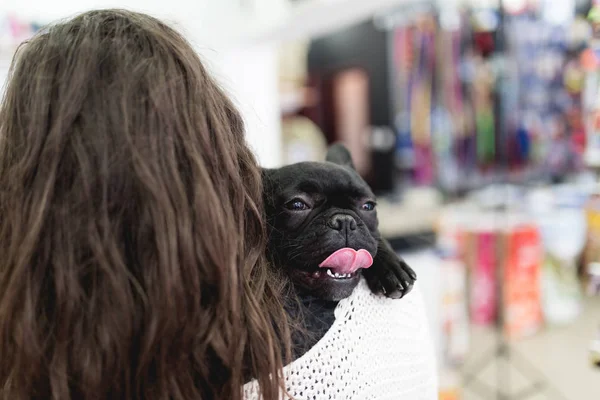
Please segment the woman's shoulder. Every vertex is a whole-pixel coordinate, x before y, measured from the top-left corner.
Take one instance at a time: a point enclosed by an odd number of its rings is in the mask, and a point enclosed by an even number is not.
[[[287,390],[298,400],[306,399],[394,398],[401,393],[405,399],[437,399],[436,369],[433,348],[420,289],[418,283],[404,299],[394,300],[372,294],[365,282],[361,282],[351,296],[341,301],[335,309],[335,322],[321,340],[300,358],[284,368]]]

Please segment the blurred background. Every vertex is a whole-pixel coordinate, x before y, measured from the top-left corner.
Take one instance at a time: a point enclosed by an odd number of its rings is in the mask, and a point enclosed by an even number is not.
[[[272,167],[305,160],[322,160],[328,143],[343,141],[350,149],[358,169],[379,196],[380,229],[418,273],[437,350],[440,381],[440,399],[547,399],[596,400],[600,398],[600,7],[588,0],[172,0],[0,0],[0,83],[5,83],[11,58],[18,44],[48,23],[91,8],[119,7],[147,12],[169,22],[185,34],[238,105],[246,121],[248,139],[263,166]]]

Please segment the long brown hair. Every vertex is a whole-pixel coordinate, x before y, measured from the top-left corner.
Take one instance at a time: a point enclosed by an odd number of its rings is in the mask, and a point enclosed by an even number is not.
[[[0,111],[0,398],[13,400],[46,399],[241,399],[241,387],[248,376],[258,378],[265,399],[278,399],[282,364],[281,337],[287,338],[287,320],[264,259],[265,238],[259,169],[245,142],[243,123],[239,113],[206,71],[190,45],[170,27],[147,15],[119,10],[91,11],[45,29],[18,50]]]

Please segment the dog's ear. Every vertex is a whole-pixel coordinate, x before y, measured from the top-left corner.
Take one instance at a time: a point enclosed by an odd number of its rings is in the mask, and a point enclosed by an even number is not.
[[[270,169],[266,168],[261,168],[261,177],[263,180],[268,178],[268,177],[270,173]]]
[[[343,144],[339,143],[335,143],[329,147],[327,153],[326,157],[326,161],[334,163],[339,165],[348,167],[352,169],[355,169],[350,152],[348,150]]]
[[[269,206],[272,204],[274,195],[274,187],[273,177],[275,170],[273,169],[261,168],[261,174],[263,189],[263,199],[265,203],[265,206]]]
[[[261,177],[263,186],[263,190],[269,189],[272,184],[272,176],[274,171],[273,169],[261,168]]]

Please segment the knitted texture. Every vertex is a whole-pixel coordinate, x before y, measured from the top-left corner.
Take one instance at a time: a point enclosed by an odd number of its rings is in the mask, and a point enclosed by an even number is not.
[[[287,390],[297,400],[399,400],[438,400],[437,373],[434,356],[433,343],[431,339],[422,297],[418,285],[403,299],[393,300],[372,294],[363,279],[351,296],[339,303],[335,311],[336,320],[324,337],[304,355],[284,368]],[[256,382],[250,382],[244,386],[245,400],[260,400]]]

